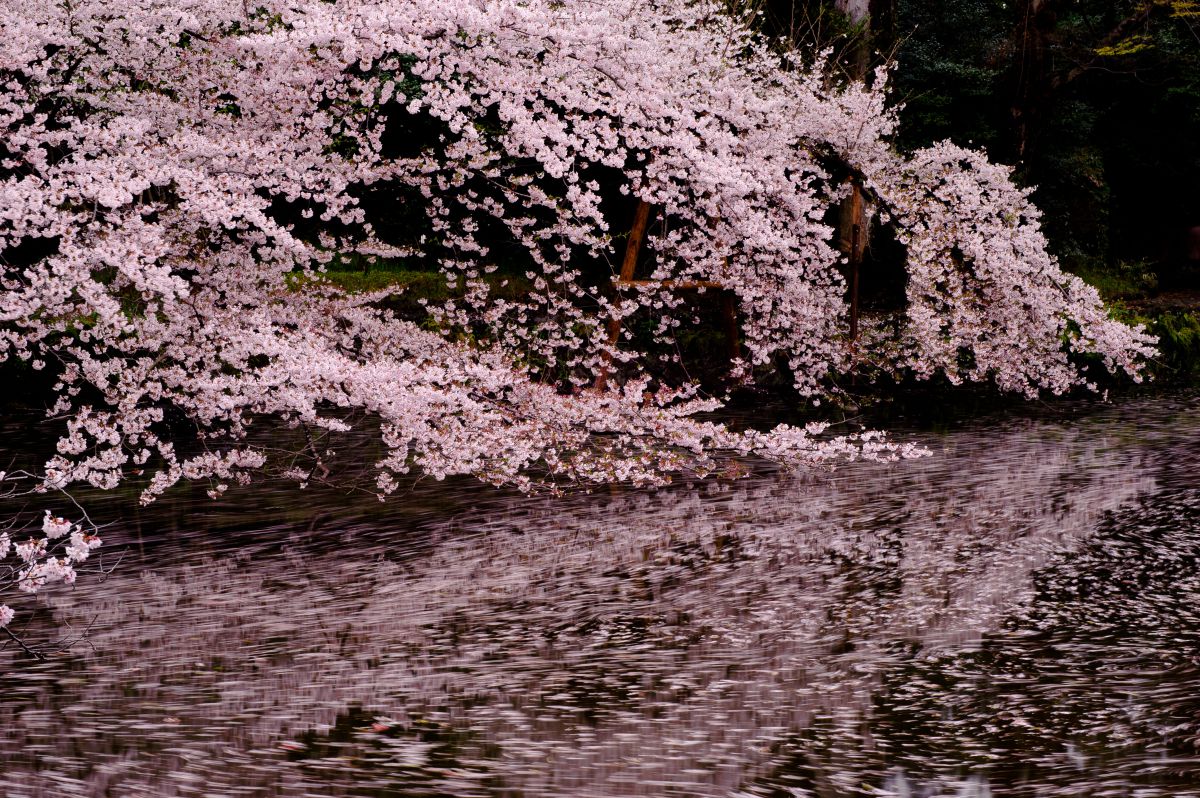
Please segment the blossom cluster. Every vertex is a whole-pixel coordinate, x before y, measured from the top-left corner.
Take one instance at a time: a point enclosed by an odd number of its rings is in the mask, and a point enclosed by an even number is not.
[[[101,538],[84,530],[83,526],[63,518],[54,516],[47,509],[41,527],[42,537],[31,536],[24,540],[16,541],[10,536],[10,530],[0,531],[0,594],[11,588],[30,594],[36,593],[43,588],[56,583],[73,585],[77,577],[76,566],[88,559],[92,551],[102,544]],[[15,616],[15,610],[4,604],[0,604],[0,629],[9,627]],[[11,553],[16,564],[7,561]]]
[[[378,491],[393,491],[401,473],[471,474],[495,483],[665,481],[674,471],[709,472],[725,451],[808,465],[852,457],[889,459],[917,453],[870,436],[831,439],[804,427],[742,433],[694,418],[719,406],[689,385],[666,385],[643,367],[649,352],[607,332],[632,314],[651,314],[657,347],[689,318],[677,285],[712,284],[735,295],[749,370],[784,361],[802,393],[817,394],[864,355],[887,367],[996,383],[1029,394],[1087,383],[1072,355],[1097,355],[1109,368],[1135,374],[1152,341],[1142,332],[1110,320],[1095,292],[1059,270],[1038,230],[1036,212],[1003,169],[947,144],[906,157],[889,145],[895,122],[880,75],[870,84],[834,85],[817,66],[778,52],[714,0],[269,0],[248,4],[238,0],[0,0],[0,358],[19,358],[56,376],[52,413],[70,419],[46,474],[51,487],[83,481],[105,488],[145,474],[147,501],[182,479],[212,479],[215,494],[271,464],[249,431],[258,418],[275,417],[298,429],[334,435],[371,418],[387,451],[376,463]],[[848,342],[843,260],[824,217],[848,190],[848,173],[897,227],[909,254],[908,309],[886,338]],[[287,292],[288,274],[317,269],[341,252],[421,258],[464,286],[464,295],[430,307],[433,325],[419,326],[382,310],[374,295],[348,296],[318,287]],[[611,286],[625,216],[639,200],[657,209],[645,281]],[[495,297],[485,277],[503,262],[522,271],[532,287],[519,299]],[[308,463],[285,472],[304,482],[326,466],[314,446]],[[180,417],[200,447],[176,448]],[[621,372],[606,391],[588,388],[610,368]]]

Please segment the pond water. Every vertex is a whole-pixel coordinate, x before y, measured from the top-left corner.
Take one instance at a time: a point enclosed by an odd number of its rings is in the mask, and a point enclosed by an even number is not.
[[[127,550],[121,565],[103,584],[82,580],[70,598],[50,595],[42,623],[90,625],[89,641],[43,663],[0,652],[0,793],[8,798],[55,796],[703,796],[1200,796],[1200,401],[1189,395],[999,417],[940,433],[913,433],[935,456],[898,465],[854,464],[830,474],[759,473],[739,482],[551,498],[511,496],[469,483],[425,485],[381,508],[366,498],[248,488],[217,503],[182,496],[136,513],[108,531],[105,550]]]

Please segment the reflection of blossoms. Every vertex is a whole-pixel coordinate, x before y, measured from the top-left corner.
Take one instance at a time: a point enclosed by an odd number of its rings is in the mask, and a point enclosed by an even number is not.
[[[103,586],[88,583],[88,612],[73,615],[89,626],[88,681],[66,691],[99,710],[85,721],[98,735],[79,735],[80,715],[19,712],[29,701],[0,699],[0,725],[19,736],[0,740],[0,761],[12,758],[21,777],[39,777],[17,754],[21,737],[82,739],[74,759],[46,764],[71,794],[185,797],[198,782],[212,795],[344,795],[391,789],[390,769],[370,770],[323,760],[330,770],[264,766],[259,749],[305,750],[296,735],[333,726],[350,703],[365,708],[352,745],[380,745],[389,766],[409,761],[403,729],[417,717],[443,719],[462,736],[461,769],[431,772],[432,780],[485,770],[526,797],[656,795],[714,796],[782,794],[745,787],[780,764],[791,731],[815,730],[839,748],[808,747],[814,772],[868,774],[828,795],[867,794],[856,785],[884,783],[852,757],[871,750],[861,734],[880,678],[899,661],[977,645],[1034,589],[1037,569],[1093,531],[1105,514],[1159,488],[1161,459],[1176,459],[1200,429],[1192,407],[1175,416],[1143,405],[1098,411],[1059,423],[1006,420],[983,429],[927,437],[939,455],[893,468],[858,464],[827,476],[779,477],[770,472],[728,485],[681,486],[667,492],[509,500],[460,484],[419,489],[418,506],[463,506],[459,518],[406,523],[345,521],[350,513],[376,513],[372,504],[321,492],[319,508],[341,513],[341,532],[273,528],[260,546],[204,529],[163,540]],[[227,755],[209,756],[209,740],[227,740],[230,717],[246,719]],[[187,723],[144,724],[149,701],[163,717],[187,717]],[[51,683],[38,682],[43,707],[62,705]],[[257,493],[259,507],[284,505],[274,494]],[[118,761],[124,768],[116,785],[106,769]],[[135,734],[137,760],[121,759]],[[490,759],[495,744],[512,757]],[[346,558],[352,540],[363,556]],[[465,794],[448,786],[429,794]]]

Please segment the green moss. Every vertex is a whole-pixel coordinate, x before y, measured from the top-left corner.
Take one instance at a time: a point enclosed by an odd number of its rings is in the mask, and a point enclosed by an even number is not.
[[[464,289],[464,280],[460,276],[453,285],[448,283],[445,275],[435,271],[423,271],[384,267],[368,270],[349,270],[331,269],[322,273],[296,273],[288,276],[289,289],[300,290],[306,286],[321,283],[331,284],[351,294],[386,291],[416,299],[423,299],[430,302],[442,301],[457,296],[461,296]],[[527,280],[510,276],[488,275],[483,278],[489,285],[493,295],[500,298],[515,299],[528,292],[530,286]]]
[[[1166,312],[1151,321],[1149,325],[1150,331],[1158,337],[1160,354],[1159,369],[1167,378],[1179,381],[1194,382],[1200,375],[1200,316],[1195,312]]]
[[[1142,299],[1154,292],[1157,287],[1157,277],[1146,262],[1121,262],[1114,266],[1084,265],[1074,269],[1075,274],[1098,290],[1105,301]]]
[[[331,284],[349,293],[363,293],[387,290],[397,294],[411,294],[430,301],[449,299],[450,291],[444,276],[436,272],[398,270],[340,271],[331,270],[323,273],[298,273],[289,275],[288,282],[291,290],[299,290],[310,285],[325,283]]]

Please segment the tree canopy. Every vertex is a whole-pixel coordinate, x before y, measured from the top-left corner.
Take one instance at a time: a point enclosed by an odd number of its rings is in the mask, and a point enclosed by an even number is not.
[[[278,418],[305,434],[370,426],[382,441],[374,489],[388,494],[402,473],[471,474],[498,484],[660,482],[680,470],[707,474],[723,452],[754,453],[791,464],[913,454],[874,435],[823,439],[821,426],[738,432],[695,417],[720,403],[652,368],[690,315],[677,290],[689,284],[733,295],[744,336],[744,357],[730,366],[740,378],[784,366],[802,396],[834,391],[831,377],[865,367],[979,381],[1031,395],[1089,384],[1095,363],[1136,377],[1152,340],[1109,317],[1095,290],[1060,270],[1040,230],[1040,214],[1006,168],[949,141],[901,154],[882,72],[866,83],[830,81],[823,58],[778,49],[718,3],[677,0],[337,0],[266,0],[252,8],[239,0],[4,0],[0,5],[0,283],[0,354],[53,374],[52,413],[67,422],[46,476],[51,486],[142,479],[146,501],[183,478],[211,479],[215,492],[259,469],[274,468],[301,482],[321,477],[335,462],[324,443],[274,457],[277,446],[253,434],[260,419]],[[901,313],[872,320],[853,341],[847,334],[847,287],[828,214],[853,188],[860,190],[906,251],[906,305]],[[388,311],[377,294],[351,295],[312,283],[289,291],[288,280],[346,255],[397,260],[439,270],[464,290],[415,323]],[[646,280],[615,280],[627,222],[640,201],[659,219],[647,241]],[[497,297],[491,273],[527,279],[523,296]],[[651,322],[635,341],[626,323],[639,315]]]

